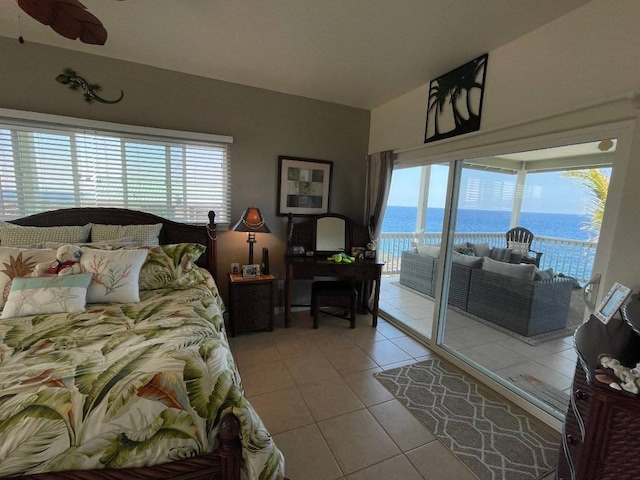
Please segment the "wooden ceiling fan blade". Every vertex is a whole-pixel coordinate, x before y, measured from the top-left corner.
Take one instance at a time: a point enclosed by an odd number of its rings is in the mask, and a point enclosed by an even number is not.
[[[104,45],[107,38],[107,32],[99,19],[86,10],[85,6],[77,0],[18,0],[18,5],[28,14],[41,23],[48,25],[60,35],[73,40],[78,39],[85,44]]]

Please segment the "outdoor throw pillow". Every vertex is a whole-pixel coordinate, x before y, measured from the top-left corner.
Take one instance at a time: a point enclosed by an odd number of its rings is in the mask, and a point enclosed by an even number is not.
[[[465,265],[471,268],[480,268],[482,265],[483,257],[478,257],[464,254],[454,251],[452,258],[453,262],[460,264]]]
[[[474,248],[476,256],[481,257],[490,256],[491,250],[491,248],[488,243],[470,243],[469,245]]]
[[[417,246],[417,250],[419,254],[424,255],[431,256],[429,257],[439,258],[440,254],[440,245],[432,245],[422,244]]]
[[[538,281],[543,280],[552,280],[554,277],[554,272],[552,268],[548,268],[550,269],[542,270],[538,270],[535,272],[535,276],[534,280]]]
[[[124,250],[115,250],[109,251],[82,247],[83,254],[80,261],[83,272],[90,273],[94,276],[88,289],[87,298],[87,303],[124,303],[139,302],[139,276],[141,268],[148,253],[147,249]]]
[[[522,280],[530,281],[534,279],[535,270],[536,268],[534,264],[524,265],[518,265],[497,261],[490,258],[485,258],[482,265],[482,270],[484,270]]]
[[[83,274],[48,277],[18,277],[13,280],[10,292],[0,319],[15,317],[59,313],[73,313],[85,311],[87,288],[91,280],[91,274]]]
[[[508,241],[508,248],[509,248],[515,253],[517,253],[523,256],[528,256],[529,250],[529,244],[527,243],[518,242],[512,241]]]
[[[489,258],[500,262],[509,262],[511,256],[512,250],[508,248],[502,248],[494,247],[491,251]]]

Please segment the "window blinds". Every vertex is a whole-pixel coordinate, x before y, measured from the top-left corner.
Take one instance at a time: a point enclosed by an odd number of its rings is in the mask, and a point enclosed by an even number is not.
[[[9,123],[0,121],[0,219],[11,219],[52,209],[78,207],[118,207],[144,211],[177,221],[193,223],[207,223],[209,210],[215,210],[217,223],[230,223],[230,177],[229,150],[227,142],[213,142],[126,132],[91,130],[65,125],[52,126],[46,123],[13,121]],[[177,132],[183,137],[185,132]]]

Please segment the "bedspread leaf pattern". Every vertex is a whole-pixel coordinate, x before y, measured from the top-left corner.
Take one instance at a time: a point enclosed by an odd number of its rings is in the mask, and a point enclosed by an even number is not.
[[[241,442],[243,446],[243,465],[251,480],[283,479],[284,461],[261,420],[244,396],[242,384],[230,350],[222,316],[222,304],[212,279],[205,273],[203,282],[184,290],[163,289],[143,291],[139,304],[97,304],[78,314],[57,314],[5,319],[0,322],[0,476],[26,474],[73,469],[92,469],[108,467],[133,467],[165,462],[213,451],[217,446],[216,432],[222,415],[232,411],[241,421]],[[186,252],[175,250],[173,259],[184,258]]]

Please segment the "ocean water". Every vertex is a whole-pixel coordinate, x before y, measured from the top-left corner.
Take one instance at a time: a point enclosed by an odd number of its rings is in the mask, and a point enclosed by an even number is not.
[[[519,225],[530,230],[537,236],[543,236],[584,241],[589,240],[589,233],[583,227],[589,220],[589,215],[522,212]],[[455,232],[507,232],[510,227],[511,212],[504,211],[470,210],[459,209],[457,216]],[[388,206],[383,221],[382,232],[415,232],[416,223],[417,207],[393,206]],[[427,208],[427,232],[441,232],[443,223],[444,209],[438,208]]]

